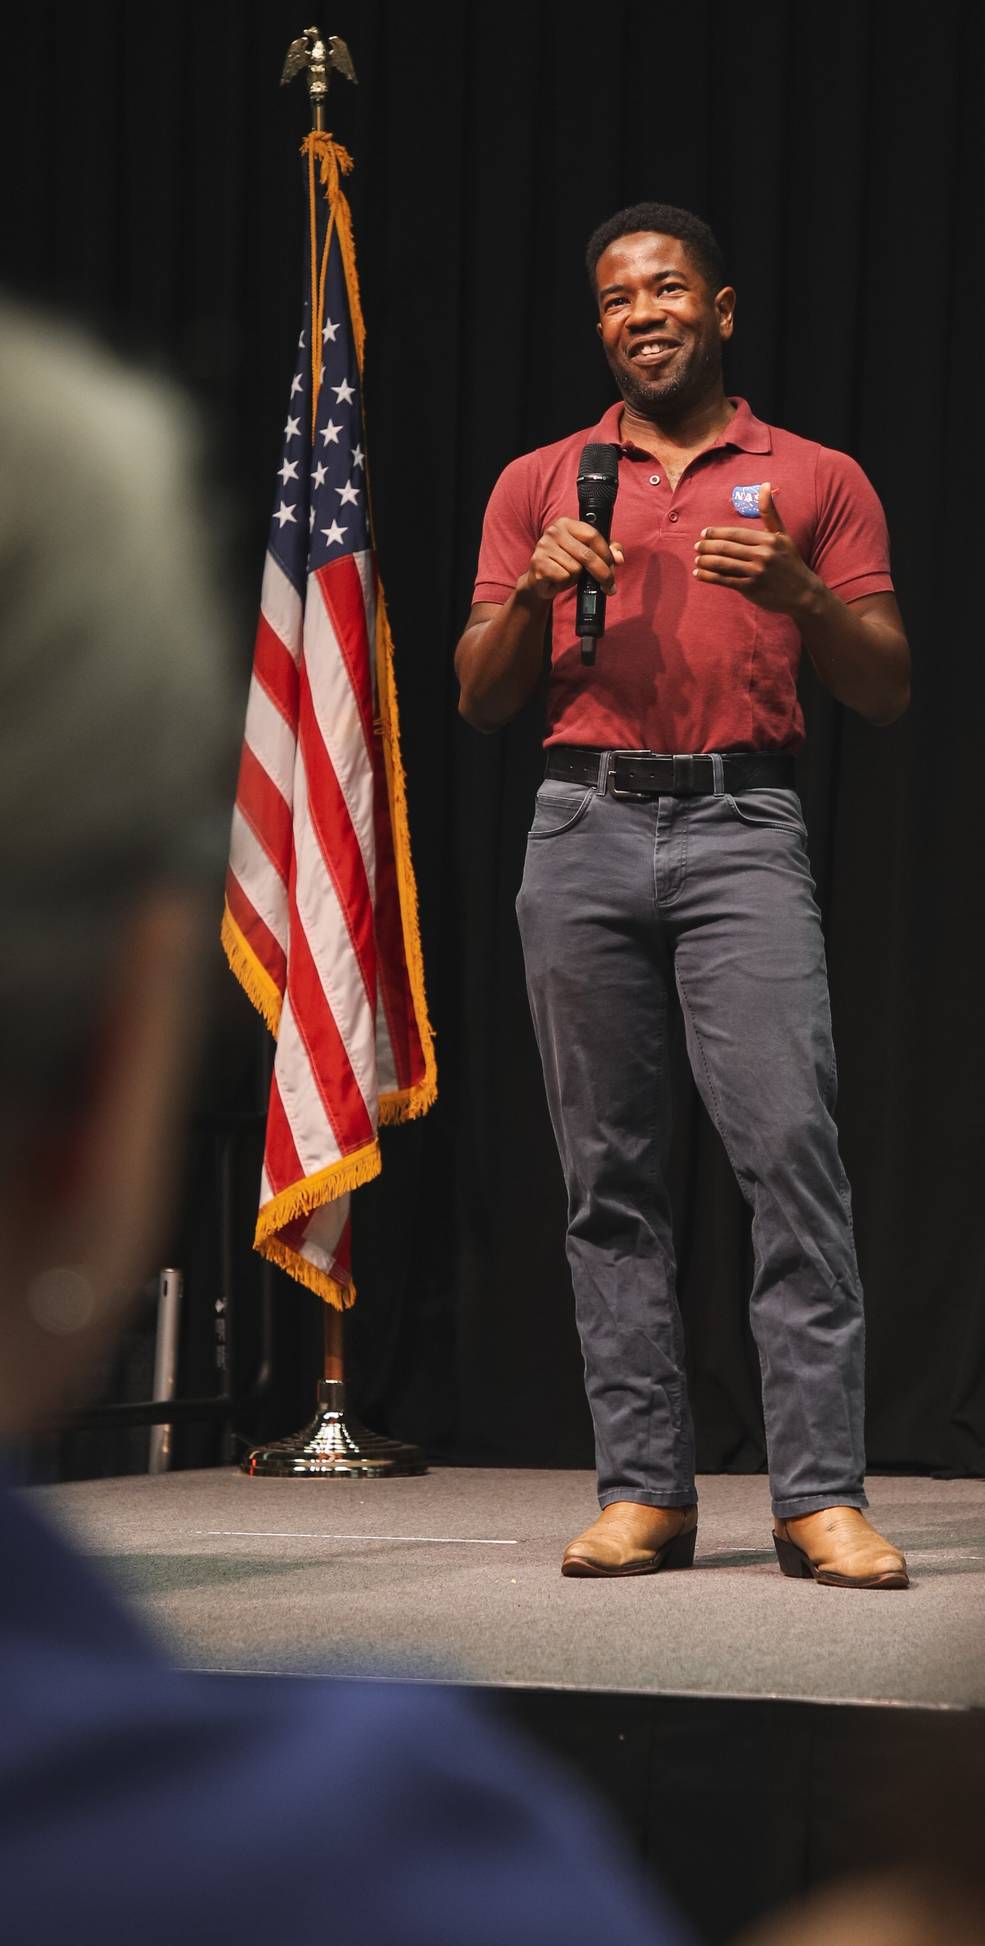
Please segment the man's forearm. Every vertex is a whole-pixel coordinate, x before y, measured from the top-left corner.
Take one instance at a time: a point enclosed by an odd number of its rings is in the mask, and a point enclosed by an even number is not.
[[[459,712],[472,727],[485,732],[496,731],[517,714],[532,693],[542,670],[545,632],[550,605],[526,589],[519,588],[493,615],[471,623],[462,634],[456,651],[455,666],[460,685]]]
[[[906,709],[910,697],[909,654],[905,636],[885,618],[857,613],[822,583],[818,577],[812,575],[812,585],[792,616],[799,628],[802,641],[821,680],[840,702],[857,711],[874,724],[886,725],[896,720]]]

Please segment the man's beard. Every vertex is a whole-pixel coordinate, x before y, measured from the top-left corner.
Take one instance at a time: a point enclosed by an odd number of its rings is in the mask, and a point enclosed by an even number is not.
[[[610,358],[610,368],[625,402],[644,417],[654,417],[667,410],[686,406],[703,393],[720,368],[720,356],[718,345],[697,343],[674,360],[674,369],[664,377],[658,376],[649,379],[623,364],[616,366]]]

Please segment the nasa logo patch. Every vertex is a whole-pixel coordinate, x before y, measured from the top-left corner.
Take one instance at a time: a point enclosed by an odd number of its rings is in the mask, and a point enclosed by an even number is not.
[[[752,485],[735,485],[731,491],[731,504],[736,513],[744,517],[754,518],[759,515],[758,497],[760,490],[760,484]]]

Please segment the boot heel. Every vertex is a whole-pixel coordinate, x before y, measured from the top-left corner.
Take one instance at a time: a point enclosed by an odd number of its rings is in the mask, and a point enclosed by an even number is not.
[[[698,1528],[694,1526],[689,1532],[683,1533],[669,1543],[664,1553],[661,1566],[665,1570],[683,1569],[693,1566]]]
[[[784,1575],[793,1578],[813,1578],[813,1573],[809,1561],[796,1545],[773,1534],[774,1544],[780,1569]]]

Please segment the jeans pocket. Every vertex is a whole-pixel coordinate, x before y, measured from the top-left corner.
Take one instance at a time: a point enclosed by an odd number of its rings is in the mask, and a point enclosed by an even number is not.
[[[805,830],[803,812],[799,796],[793,787],[767,787],[743,792],[736,796],[726,794],[725,800],[733,817],[746,825],[789,830],[803,837]]]
[[[557,836],[570,829],[579,822],[587,811],[596,793],[595,786],[555,779],[547,779],[538,790],[533,820],[528,836],[530,840],[542,840]]]

